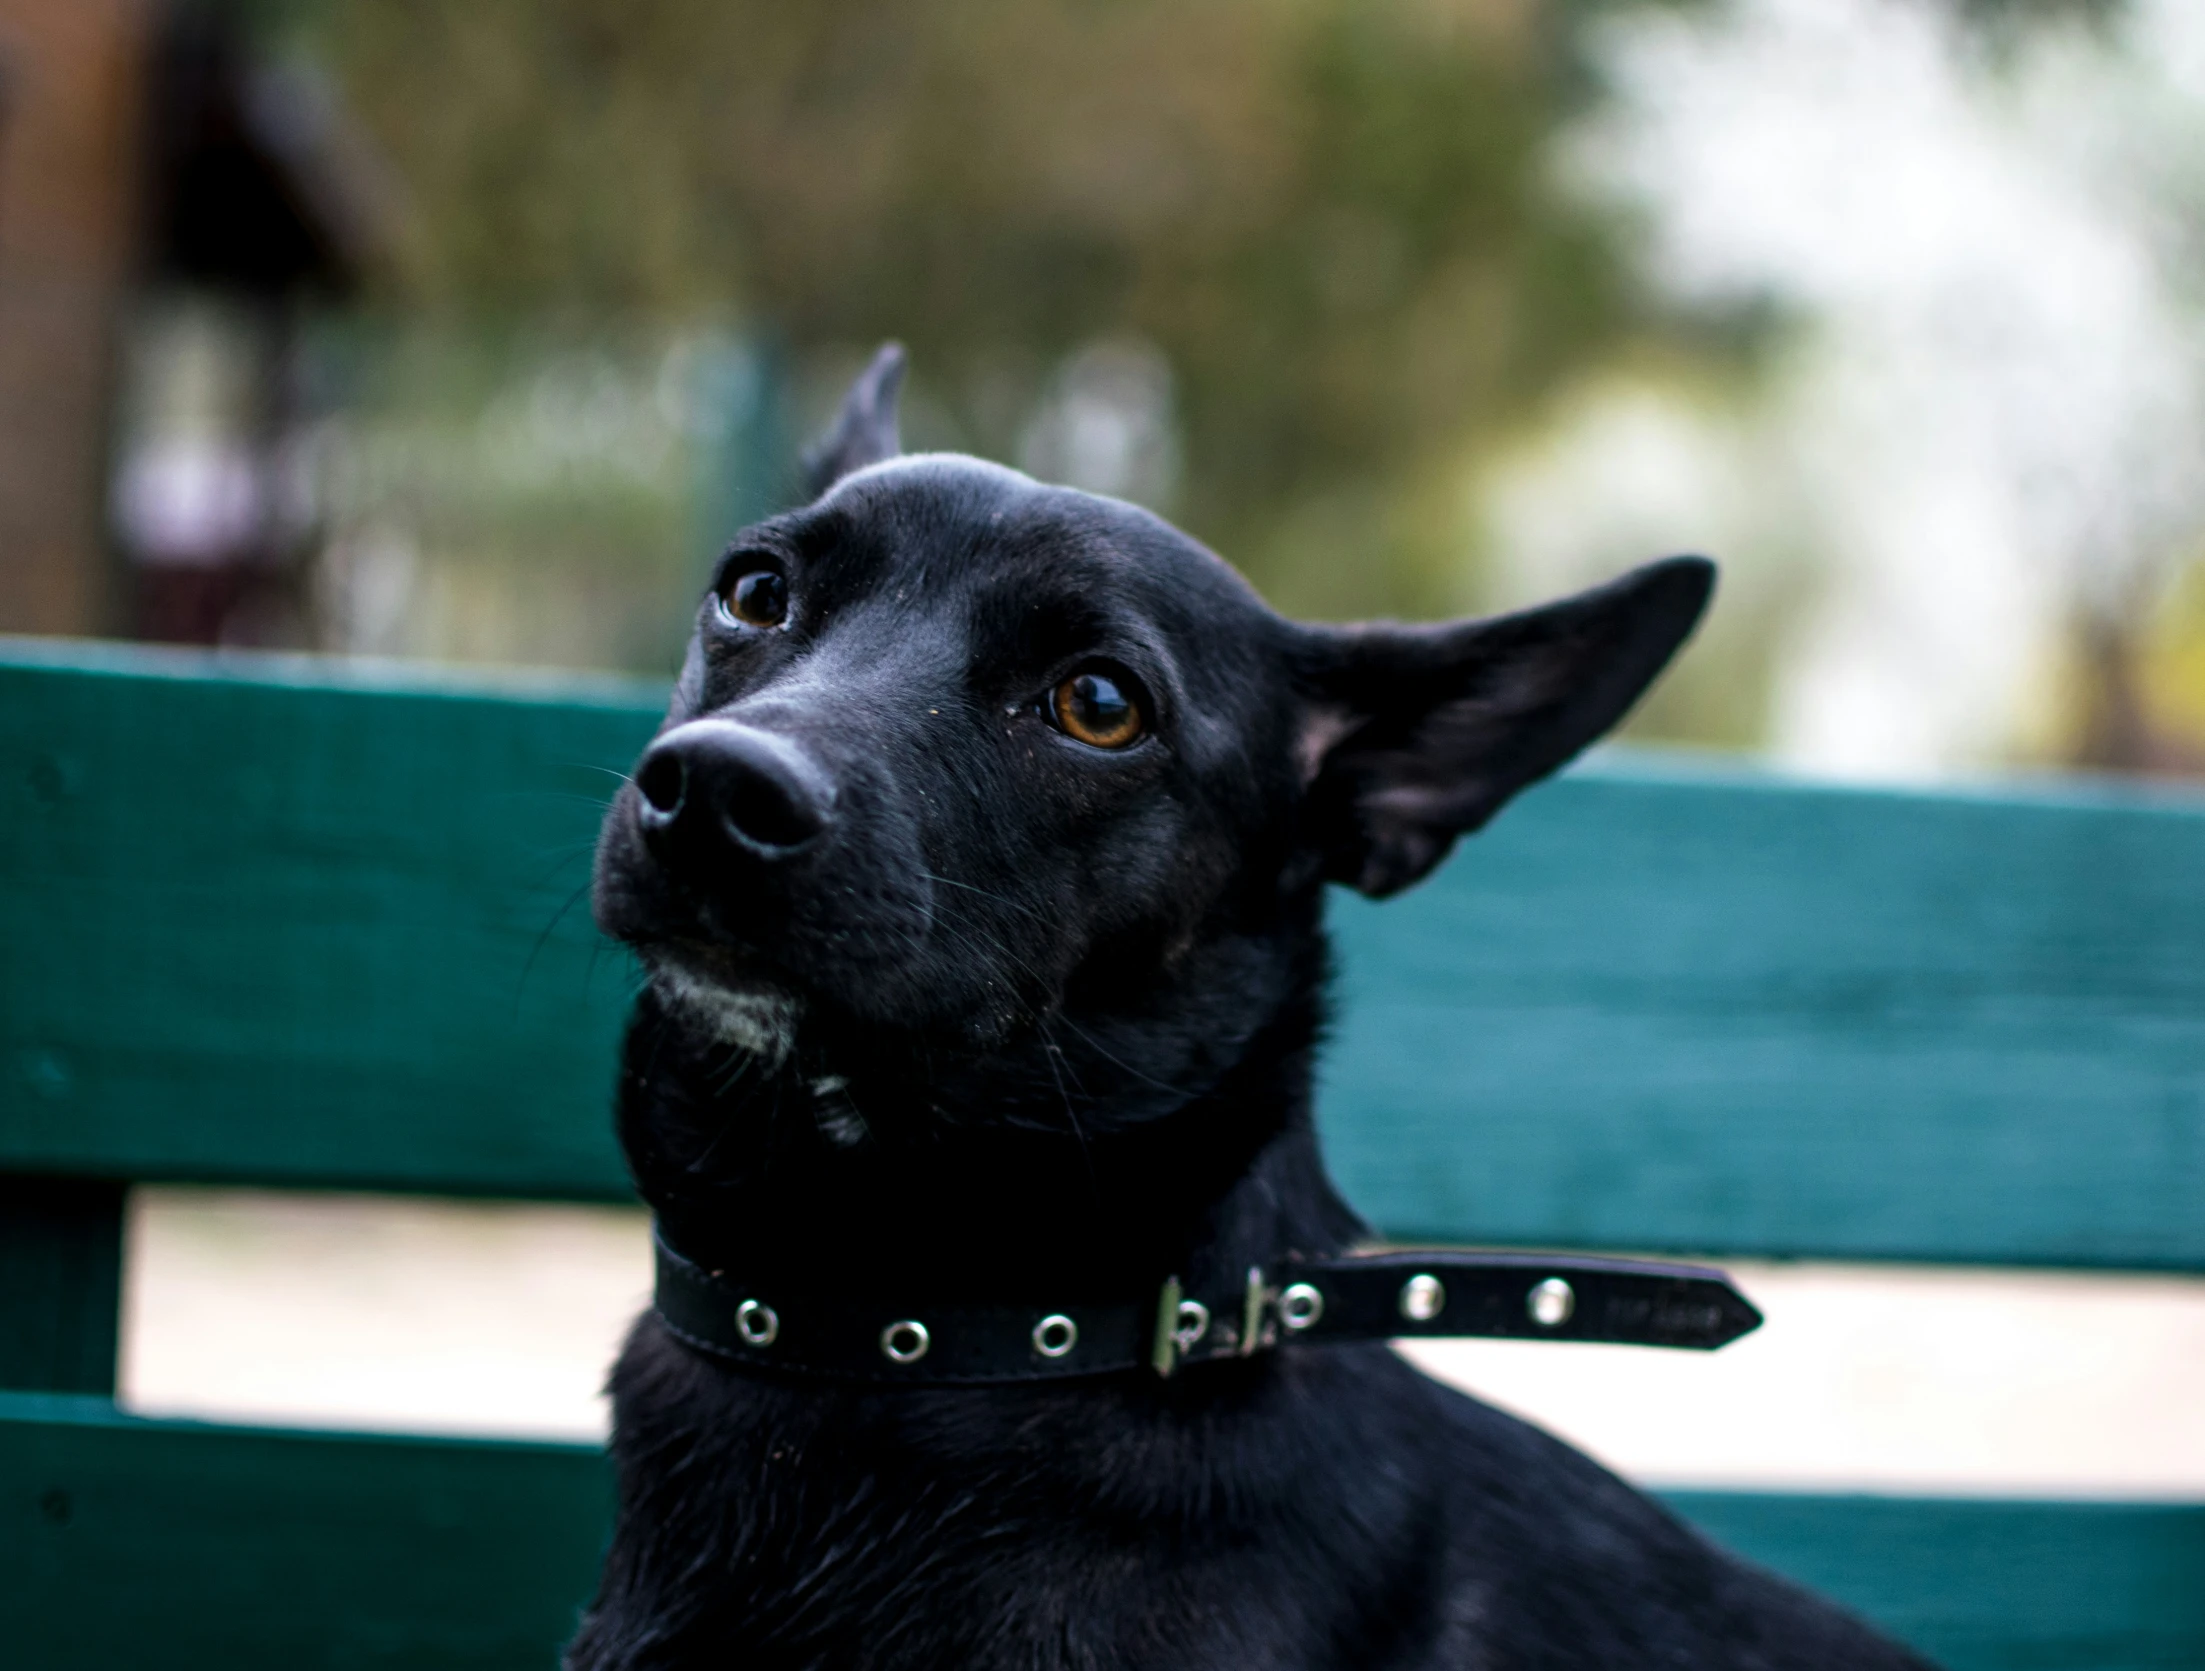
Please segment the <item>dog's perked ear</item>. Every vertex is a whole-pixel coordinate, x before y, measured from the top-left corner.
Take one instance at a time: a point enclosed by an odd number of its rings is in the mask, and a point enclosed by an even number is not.
[[[900,454],[898,399],[907,359],[900,343],[885,343],[846,393],[835,423],[803,453],[802,468],[808,493],[815,499],[842,477]]]
[[[1714,590],[1715,565],[1700,557],[1678,557],[1646,565],[1609,584],[1540,608],[1491,619],[1426,626],[1375,625],[1308,629],[1303,676],[1310,700],[1303,757],[1310,776],[1306,828],[1324,876],[1383,898],[1426,876],[1447,854],[1458,836],[1481,828],[1513,794],[1557,769],[1622,718],[1693,629]]]

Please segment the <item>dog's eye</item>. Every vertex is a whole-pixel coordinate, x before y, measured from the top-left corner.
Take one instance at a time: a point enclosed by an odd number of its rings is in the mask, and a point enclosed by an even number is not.
[[[1107,671],[1091,669],[1076,673],[1062,681],[1051,694],[1050,710],[1055,723],[1068,735],[1091,746],[1104,749],[1123,749],[1137,740],[1144,733],[1144,718],[1127,682]]]
[[[720,595],[721,608],[730,618],[743,624],[760,627],[778,626],[786,620],[788,605],[787,585],[783,576],[771,570],[760,570],[743,574],[725,587]]]

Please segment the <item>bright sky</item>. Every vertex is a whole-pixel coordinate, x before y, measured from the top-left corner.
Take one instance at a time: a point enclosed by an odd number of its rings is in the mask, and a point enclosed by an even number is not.
[[[1580,390],[1553,428],[1494,482],[1485,502],[1491,536],[1525,592],[1582,579],[1659,548],[1701,547],[1725,558],[1742,608],[1781,587],[1792,597],[1769,740],[1792,765],[1848,777],[1935,777],[1998,761],[2028,724],[2074,612],[2138,596],[2199,548],[2205,505],[2205,311],[2193,276],[2205,234],[2205,7],[2188,0],[2139,0],[2109,35],[2060,24],[1995,55],[1923,0],[1734,0],[1700,10],[1621,13],[1599,41],[1616,100],[1570,147],[1564,165],[1580,190],[1633,205],[1646,221],[1654,280],[1675,299],[1708,307],[1770,302],[1801,323],[1765,385],[1747,398],[1638,376]]]

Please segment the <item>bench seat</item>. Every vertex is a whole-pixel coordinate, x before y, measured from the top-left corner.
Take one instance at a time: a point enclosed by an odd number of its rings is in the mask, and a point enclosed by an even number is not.
[[[594,937],[581,896],[599,806],[654,724],[663,692],[623,681],[501,679],[316,661],[0,639],[0,1601],[14,1665],[549,1667],[588,1592],[609,1509],[603,1461],[590,1447],[268,1430],[132,1418],[112,1405],[124,1190],[150,1180],[583,1201],[628,1198],[608,1119],[613,1052],[633,973]],[[1680,758],[1615,755],[1538,790],[1404,902],[1339,901],[1342,1018],[1319,1105],[1329,1153],[1351,1200],[1396,1239],[1674,1253],[2205,1272],[2205,803],[2184,794],[2068,783],[1994,795],[1863,792],[1787,783]],[[1720,1540],[1853,1604],[1956,1670],[2205,1666],[2205,1505],[1674,1492],[1669,1500]]]

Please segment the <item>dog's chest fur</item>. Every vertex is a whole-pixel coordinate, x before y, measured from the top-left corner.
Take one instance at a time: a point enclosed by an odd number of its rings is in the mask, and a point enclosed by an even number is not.
[[[602,1597],[569,1661],[574,1666],[788,1666],[1133,1667],[1876,1666],[1889,1652],[1779,1585],[1731,1566],[1640,1496],[1544,1435],[1428,1383],[1382,1348],[1345,1348],[1214,1371],[1196,1383],[853,1393],[729,1377],[698,1360],[645,1321],[616,1378],[631,1518],[649,1528],[617,1548]]]

